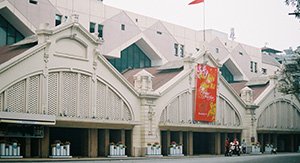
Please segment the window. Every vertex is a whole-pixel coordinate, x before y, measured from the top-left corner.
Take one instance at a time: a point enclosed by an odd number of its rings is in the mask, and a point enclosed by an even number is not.
[[[180,46],[176,43],[174,44],[175,56],[178,56],[178,46]]]
[[[90,26],[89,31],[90,33],[94,33],[95,32],[95,28],[96,24],[92,22],[90,22]]]
[[[238,53],[241,55],[243,55],[243,53],[241,52]]]
[[[184,57],[184,45],[181,45],[180,48],[180,57]]]
[[[29,3],[34,4],[38,4],[38,0],[29,0]]]
[[[254,72],[257,73],[257,62],[254,62]]]
[[[0,46],[9,45],[13,44],[25,38],[24,37],[24,36],[8,22],[5,18],[0,15]]]
[[[121,51],[121,58],[112,59],[108,59],[111,64],[121,73],[129,69],[136,68],[144,68],[151,67],[151,61],[147,56],[136,44],[132,44],[132,45]]]
[[[267,73],[267,69],[263,68],[262,69],[262,74],[266,75]]]
[[[251,61],[250,62],[250,71],[256,73],[257,73],[257,62]]]
[[[98,24],[98,36],[99,38],[103,38],[103,25],[102,24]]]
[[[55,26],[57,26],[61,24],[62,22],[62,15],[60,15],[56,14],[55,19]]]
[[[121,30],[125,31],[125,24],[121,24]]]
[[[230,83],[234,82],[234,77],[227,67],[224,65],[223,65],[220,70],[222,75],[228,83]]]
[[[219,48],[214,49],[216,50],[216,53],[219,53]]]

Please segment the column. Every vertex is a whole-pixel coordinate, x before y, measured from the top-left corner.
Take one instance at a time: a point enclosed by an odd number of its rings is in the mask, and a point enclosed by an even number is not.
[[[277,144],[278,139],[278,135],[277,134],[273,134],[273,147],[278,148],[278,142]]]
[[[125,135],[125,131],[123,128],[121,131],[121,142],[124,146],[125,145],[126,139]],[[123,153],[124,154],[126,155],[126,150],[125,148],[125,153]],[[121,149],[120,150],[121,152]],[[122,152],[121,154],[122,155]]]
[[[26,158],[30,158],[31,156],[31,138],[25,138],[25,156]]]
[[[271,144],[271,134],[268,134],[268,142],[266,143]]]
[[[193,132],[189,131],[188,134],[188,145],[187,143],[188,147],[187,154],[191,156],[193,155]]]
[[[40,141],[40,157],[45,158],[49,157],[49,127],[45,126],[44,129],[44,139],[43,137]]]
[[[221,153],[221,133],[215,133],[214,139],[215,143],[215,152],[213,152],[217,155],[220,155]]]
[[[125,130],[123,128],[121,131],[121,140],[119,141],[123,142],[121,143],[125,145]]]
[[[261,146],[261,150],[260,148],[261,152],[264,152],[264,134],[260,134],[258,139],[259,139],[260,144]]]
[[[295,146],[294,143],[295,143],[294,139],[294,135],[292,133],[290,136],[290,152],[295,152],[294,147]]]
[[[110,142],[109,137],[110,132],[109,134],[109,129],[105,129],[104,132],[105,133],[104,136],[105,137],[104,140],[105,144],[104,142],[105,150],[105,156],[108,156],[109,154],[109,148],[110,143],[109,140]]]
[[[183,132],[181,130],[179,133],[179,144],[183,144]]]
[[[98,130],[96,129],[88,129],[87,139],[88,139],[87,145],[88,147],[88,157],[97,157],[98,155]]]
[[[169,146],[171,143],[171,132],[170,131],[166,131],[167,135],[167,141],[166,139],[167,145],[166,149],[167,147],[167,155],[168,155],[170,151],[169,152],[170,148],[169,150]]]

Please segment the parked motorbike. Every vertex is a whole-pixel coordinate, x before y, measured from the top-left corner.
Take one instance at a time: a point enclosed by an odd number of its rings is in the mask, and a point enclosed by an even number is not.
[[[277,154],[277,148],[272,148],[271,153],[272,154]]]
[[[240,156],[241,150],[241,146],[232,144],[231,145],[228,152],[228,156],[230,156],[235,155]]]

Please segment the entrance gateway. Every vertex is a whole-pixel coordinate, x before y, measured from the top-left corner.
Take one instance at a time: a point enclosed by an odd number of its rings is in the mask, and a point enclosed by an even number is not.
[[[239,141],[241,137],[241,131],[231,132],[224,132],[202,131],[183,131],[165,130],[161,130],[162,155],[166,156],[169,155],[170,151],[170,146],[175,143],[183,148],[182,153],[184,155],[189,155],[212,154],[223,154],[225,153],[224,149],[225,139],[229,138],[232,142],[234,138],[237,138]]]
[[[1,154],[2,158],[21,158],[20,156],[25,158],[29,158],[40,157],[45,158],[53,155],[52,147],[54,147],[58,142],[62,147],[68,144],[70,145],[69,156],[78,157],[106,157],[110,155],[109,147],[113,144],[117,145],[123,144],[126,149],[125,151],[127,156],[132,156],[132,133],[131,129],[97,129],[79,128],[57,127],[34,125],[28,125],[5,123],[1,123],[0,136]],[[67,153],[54,153],[59,158],[65,158],[61,156],[67,156]],[[14,153],[14,143],[17,143],[17,147],[19,147],[19,153]]]

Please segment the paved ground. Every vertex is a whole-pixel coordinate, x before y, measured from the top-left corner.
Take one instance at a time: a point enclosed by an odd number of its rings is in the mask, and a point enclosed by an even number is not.
[[[175,163],[173,162],[180,163],[197,163],[201,162],[206,163],[241,163],[239,162],[246,163],[300,163],[300,153],[283,153],[275,155],[246,155],[229,157],[225,157],[222,155],[214,156],[216,155],[206,155],[187,157],[174,157],[152,158],[132,158],[120,159],[98,158],[75,158],[66,160],[44,159],[32,159],[12,160],[0,160],[0,162],[33,162],[56,163],[66,162],[87,163]]]

